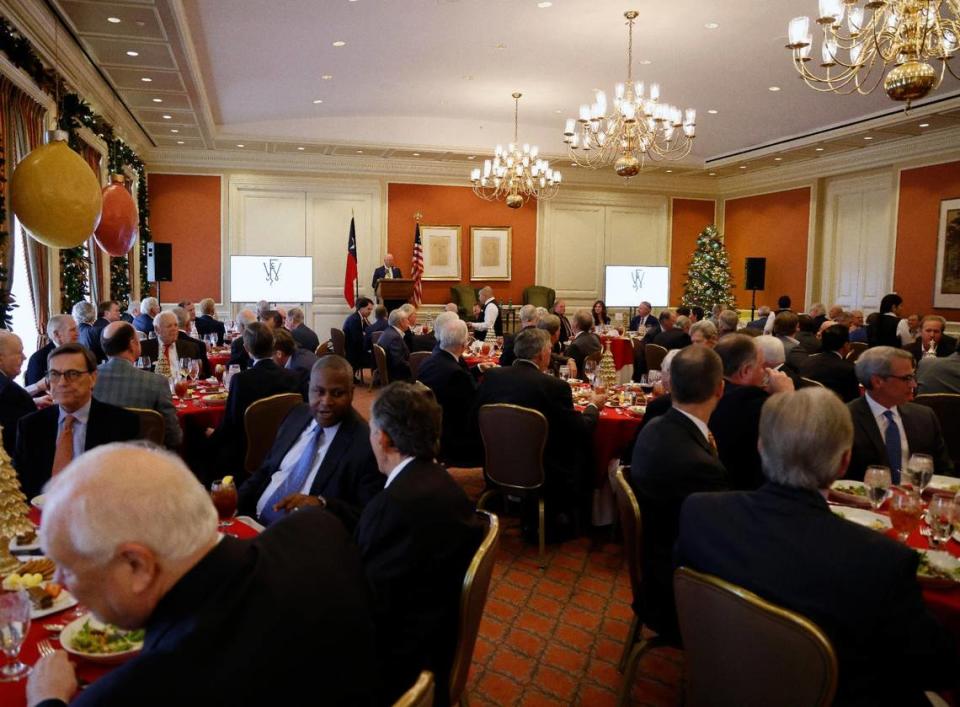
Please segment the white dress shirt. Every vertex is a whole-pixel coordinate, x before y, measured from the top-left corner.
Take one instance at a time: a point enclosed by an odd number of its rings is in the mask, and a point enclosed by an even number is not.
[[[484,321],[474,325],[475,330],[482,330],[493,329],[497,318],[498,310],[495,303],[495,299],[491,297],[483,304],[484,310]]]
[[[270,482],[259,499],[256,507],[257,517],[261,514],[267,502],[294,469],[307,449],[314,431],[318,424],[314,419],[304,430],[282,460],[279,469],[272,474]],[[323,438],[319,446],[312,468],[299,492],[308,494],[327,452],[339,429],[340,423],[323,429]]]
[[[868,391],[865,396],[870,409],[874,417],[880,431],[881,439],[885,442],[885,435],[887,427],[889,423],[884,414],[889,409],[893,414],[894,422],[898,428],[901,445],[901,470],[906,469],[908,460],[910,456],[907,439],[901,417],[897,407],[889,408],[884,407],[873,399]]]
[[[387,488],[403,470],[407,465],[415,459],[412,456],[403,458],[388,474],[384,487]]]
[[[915,337],[910,332],[909,324],[906,318],[900,318],[895,314],[891,312],[887,312],[883,316],[890,316],[899,319],[896,331],[896,335],[900,340],[902,346],[907,346],[911,344],[915,341]]]
[[[690,414],[683,410],[675,407],[676,410],[694,422],[694,423],[703,436],[705,441],[710,444],[711,433],[707,424],[695,416]]]
[[[63,430],[64,420],[67,415],[71,415],[74,419],[72,430],[73,452],[73,458],[75,459],[85,452],[85,442],[92,399],[73,413],[67,413],[62,407],[59,409],[58,428],[58,437]]]

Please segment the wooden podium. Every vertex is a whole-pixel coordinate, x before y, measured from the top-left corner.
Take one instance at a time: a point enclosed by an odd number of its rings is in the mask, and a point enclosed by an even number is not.
[[[397,278],[384,278],[379,281],[377,288],[377,295],[389,312],[406,303],[413,297],[414,287],[414,281],[411,279]]]

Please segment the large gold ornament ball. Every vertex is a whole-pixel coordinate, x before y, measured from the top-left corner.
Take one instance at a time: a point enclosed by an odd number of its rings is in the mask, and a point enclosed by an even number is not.
[[[622,177],[629,178],[634,176],[640,172],[640,161],[634,155],[627,155],[623,155],[617,159],[614,165],[614,170],[616,174]]]
[[[517,194],[511,194],[506,197],[505,203],[508,207],[514,209],[521,208],[524,202],[523,197]]]
[[[933,67],[924,62],[908,61],[892,69],[884,79],[884,88],[890,98],[899,101],[912,101],[925,97],[933,87],[936,81],[936,72]]]
[[[101,188],[91,167],[63,141],[56,140],[34,150],[18,164],[12,176],[10,185],[12,210],[35,239],[48,246],[56,248],[69,248],[79,246],[93,234],[100,220],[102,204]]]

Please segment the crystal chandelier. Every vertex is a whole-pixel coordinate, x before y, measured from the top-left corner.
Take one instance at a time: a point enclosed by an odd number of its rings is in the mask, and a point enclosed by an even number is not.
[[[560,172],[551,168],[546,160],[538,159],[539,147],[526,144],[520,145],[517,141],[519,100],[523,94],[516,92],[511,95],[515,101],[514,126],[514,140],[504,149],[502,145],[496,145],[494,158],[485,160],[482,170],[476,167],[470,172],[474,193],[485,200],[492,201],[503,199],[509,208],[520,208],[531,196],[544,201],[557,194],[562,177]]]
[[[958,77],[949,64],[957,50],[960,33],[960,0],[870,0],[860,4],[859,0],[819,0],[819,16],[815,21],[823,30],[820,64],[825,71],[818,75],[808,68],[813,46],[810,17],[797,17],[789,22],[788,39],[795,67],[810,87],[822,92],[870,94],[882,81],[886,92],[892,100],[910,102],[921,98],[940,85],[947,71]],[[938,72],[931,64],[935,59],[941,63]]]
[[[655,161],[682,159],[690,153],[695,135],[696,110],[688,108],[684,111],[676,107],[659,101],[660,87],[655,82],[649,86],[649,94],[645,95],[644,82],[633,82],[632,73],[633,25],[639,13],[633,10],[624,13],[629,30],[627,81],[616,85],[612,112],[608,113],[606,93],[597,90],[593,105],[581,105],[579,120],[567,119],[564,134],[570,157],[577,165],[594,169],[613,164],[615,173],[628,179],[638,174],[647,158]]]

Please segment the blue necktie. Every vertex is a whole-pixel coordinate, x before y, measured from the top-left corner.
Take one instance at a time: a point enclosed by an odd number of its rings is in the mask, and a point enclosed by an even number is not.
[[[899,428],[894,418],[892,411],[888,410],[882,413],[887,420],[887,425],[885,433],[885,444],[891,472],[891,479],[893,484],[899,484],[901,477],[902,453],[901,441]]]
[[[318,424],[314,430],[301,457],[293,469],[269,498],[263,508],[259,517],[260,522],[268,526],[286,515],[285,511],[275,511],[273,506],[290,494],[300,492],[312,468],[323,439],[323,428]]]

